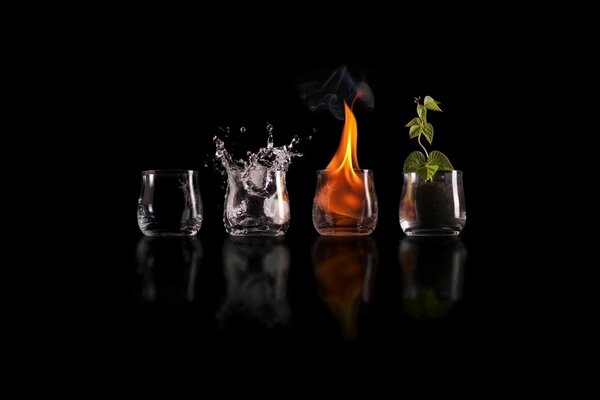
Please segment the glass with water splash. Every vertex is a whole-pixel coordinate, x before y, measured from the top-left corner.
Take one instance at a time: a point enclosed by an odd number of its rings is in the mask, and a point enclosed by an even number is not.
[[[286,184],[286,174],[292,159],[300,154],[292,151],[292,147],[299,141],[296,136],[289,145],[274,147],[272,134],[269,128],[268,146],[255,153],[248,152],[248,160],[234,160],[224,147],[224,142],[215,137],[216,150],[216,157],[220,160],[227,176],[227,189],[226,189],[223,221],[227,233],[233,236],[279,236],[285,234],[290,224],[290,210],[289,199]]]

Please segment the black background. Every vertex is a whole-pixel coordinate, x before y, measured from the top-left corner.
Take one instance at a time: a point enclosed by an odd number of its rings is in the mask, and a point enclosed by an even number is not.
[[[191,36],[174,31],[157,33],[124,29],[93,39],[93,51],[85,53],[81,90],[92,96],[93,112],[83,112],[82,126],[88,134],[80,140],[79,160],[88,164],[91,193],[84,207],[93,214],[93,237],[70,254],[83,271],[70,285],[79,295],[67,298],[66,317],[80,327],[65,338],[100,356],[121,357],[124,353],[138,361],[166,355],[202,355],[227,370],[230,361],[258,354],[290,363],[297,359],[346,361],[359,354],[366,359],[402,354],[418,360],[451,359],[469,354],[476,361],[501,354],[514,334],[517,273],[510,266],[506,223],[511,214],[495,179],[489,179],[490,156],[503,145],[503,119],[490,100],[499,96],[503,83],[488,67],[496,59],[491,52],[472,43],[468,36],[439,33],[434,40],[424,41],[399,32],[345,35],[342,31],[281,41],[270,34],[241,35],[232,40],[204,30]],[[228,126],[231,132],[226,144],[237,143],[239,150],[255,150],[266,144],[266,122],[273,124],[275,145],[288,144],[294,134],[300,135],[304,157],[295,161],[286,175],[293,219],[286,238],[293,262],[289,285],[300,327],[290,338],[242,326],[224,336],[214,332],[211,314],[221,295],[221,246],[226,236],[222,223],[224,179],[213,167],[214,145],[211,138]],[[343,123],[326,112],[309,113],[299,96],[297,84],[322,79],[344,64],[355,78],[370,84],[376,100],[372,111],[357,107],[358,133],[358,159],[361,167],[374,170],[379,206],[379,221],[373,237],[377,244],[380,272],[376,286],[382,288],[374,318],[363,340],[353,344],[343,343],[319,299],[311,266],[311,250],[318,236],[310,220],[316,170],[325,168],[338,146]],[[398,313],[398,247],[403,237],[398,219],[404,157],[419,146],[409,139],[404,124],[415,116],[413,97],[429,95],[440,101],[443,113],[429,113],[436,132],[432,148],[445,152],[457,169],[463,170],[468,220],[461,238],[469,251],[463,300],[441,321],[415,323]],[[202,294],[195,306],[160,304],[150,307],[140,303],[139,277],[136,271],[136,247],[142,236],[135,221],[141,170],[169,168],[194,169],[200,172],[204,220],[199,236],[204,250]],[[484,355],[472,351],[484,347]],[[497,211],[501,204],[503,212],[499,219]]]
[[[481,72],[484,56],[480,50],[454,40],[428,44],[424,61],[415,62],[410,50],[414,47],[411,40],[400,40],[396,49],[373,49],[365,38],[357,37],[356,43],[339,40],[327,45],[310,40],[291,42],[283,48],[263,38],[213,44],[195,44],[170,37],[145,38],[138,41],[126,35],[122,42],[99,60],[98,90],[102,100],[97,135],[90,146],[100,146],[104,170],[114,172],[110,182],[115,188],[107,194],[110,205],[121,209],[122,224],[135,208],[135,202],[124,200],[137,197],[139,172],[146,169],[179,168],[200,170],[203,184],[202,193],[206,211],[204,228],[221,232],[222,198],[221,178],[212,172],[214,149],[212,137],[228,126],[232,133],[228,143],[239,143],[238,150],[256,149],[266,143],[266,123],[274,125],[275,145],[287,144],[295,133],[302,138],[313,135],[312,143],[302,146],[305,157],[295,162],[287,176],[295,221],[309,221],[315,181],[315,171],[327,165],[337,147],[343,123],[325,112],[309,113],[300,98],[297,85],[303,82],[326,79],[334,69],[346,64],[352,75],[370,85],[375,95],[375,106],[372,112],[358,107],[356,112],[359,128],[359,164],[375,171],[381,211],[377,230],[397,231],[397,210],[402,182],[401,169],[406,154],[418,149],[416,142],[410,142],[404,124],[415,116],[413,97],[430,95],[442,102],[443,113],[430,116],[437,131],[433,147],[447,154],[457,169],[465,171],[465,181],[480,181],[493,153],[504,139],[495,135],[503,121],[497,119],[482,125],[489,114],[496,84],[493,77]],[[470,216],[483,212],[481,196],[486,192],[466,184]],[[291,231],[311,232],[312,227],[300,222],[292,224]],[[470,218],[469,225],[478,223],[479,218]],[[246,134],[238,134],[242,126],[247,129]]]

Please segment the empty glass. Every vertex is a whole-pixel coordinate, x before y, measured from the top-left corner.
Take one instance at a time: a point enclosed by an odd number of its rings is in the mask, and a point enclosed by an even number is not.
[[[224,225],[228,234],[235,236],[275,236],[284,235],[289,226],[290,216],[290,210],[286,184],[286,176],[285,171],[276,170],[265,168],[257,168],[249,171],[234,170],[228,171],[228,184],[225,197],[224,218]]]
[[[202,203],[199,188],[197,171],[189,170],[149,170],[142,172],[142,183],[141,192],[138,202],[137,217],[139,226],[143,234],[149,236],[193,236],[199,231],[202,221]]]
[[[372,233],[376,226],[378,215],[378,207],[373,176],[373,171],[364,169],[345,170],[341,169],[334,170],[323,170],[317,171],[317,186],[312,210],[313,223],[319,234],[330,236],[343,236],[366,235]]]
[[[401,228],[409,236],[454,236],[460,233],[466,222],[466,212],[463,186],[462,171],[437,171],[430,182],[426,182],[416,173],[405,173],[400,205],[399,216]]]

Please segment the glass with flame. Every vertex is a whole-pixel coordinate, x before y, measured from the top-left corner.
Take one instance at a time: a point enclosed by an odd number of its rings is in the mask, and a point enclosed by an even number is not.
[[[373,171],[357,169],[348,174],[343,174],[343,171],[329,170],[323,170],[317,171],[317,188],[312,213],[314,226],[320,235],[334,236],[367,235],[373,232],[377,222],[378,212],[377,200],[373,178]]]
[[[357,159],[357,122],[350,108],[345,102],[345,122],[339,147],[333,158],[325,170],[317,171],[317,186],[313,206],[312,218],[315,228],[321,235],[338,236],[369,235],[375,229],[378,215],[378,207],[372,170],[360,169]]]

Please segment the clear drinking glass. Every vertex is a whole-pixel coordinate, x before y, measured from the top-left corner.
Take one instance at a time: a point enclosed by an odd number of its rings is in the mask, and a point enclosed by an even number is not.
[[[286,176],[285,171],[275,170],[264,168],[257,168],[250,171],[232,170],[228,172],[228,184],[225,197],[224,218],[224,225],[227,233],[233,236],[275,236],[284,235],[289,226],[290,216],[289,200],[286,185]]]
[[[416,173],[404,173],[404,181],[401,198],[399,214],[401,227],[408,236],[454,236],[460,233],[466,222],[466,213],[463,186],[462,171],[437,171],[430,182],[426,182]]]
[[[317,184],[312,213],[313,223],[319,234],[329,236],[344,236],[367,235],[373,232],[377,224],[378,212],[377,199],[373,177],[373,171],[364,169],[347,170],[317,170]]]
[[[193,236],[199,231],[202,221],[202,203],[199,188],[197,171],[189,170],[149,170],[142,172],[142,181],[141,192],[138,202],[137,217],[139,226],[143,234],[147,236]]]

